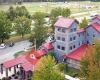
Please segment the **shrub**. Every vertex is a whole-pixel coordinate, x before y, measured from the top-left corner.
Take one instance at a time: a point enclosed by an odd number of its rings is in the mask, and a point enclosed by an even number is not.
[[[58,65],[59,70],[63,72],[65,72],[69,69],[68,68],[67,64],[62,63]]]

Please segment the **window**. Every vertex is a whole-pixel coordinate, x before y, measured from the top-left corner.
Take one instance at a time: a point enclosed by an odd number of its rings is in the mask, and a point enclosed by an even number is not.
[[[71,32],[73,32],[73,29],[71,29]]]
[[[70,36],[70,41],[72,41],[72,38]]]
[[[62,28],[58,28],[58,31],[62,30],[60,29]]]
[[[79,41],[79,45],[80,47],[80,43]]]
[[[77,46],[73,45],[73,49],[74,48]]]
[[[65,38],[63,36],[62,41],[65,41]]]
[[[57,48],[60,49],[60,45],[57,45]]]
[[[89,36],[88,32],[87,35],[88,36]]]
[[[74,28],[74,31],[76,31],[76,28]]]
[[[73,39],[74,41],[76,38],[76,36],[74,36]]]
[[[79,36],[80,38],[80,33]]]
[[[65,50],[65,47],[62,47],[62,50]]]
[[[69,49],[72,50],[72,46],[71,45]]]
[[[95,34],[93,34],[93,37],[95,37]]]
[[[60,40],[60,37],[57,37],[57,40]]]
[[[66,31],[66,29],[63,28],[62,31],[64,34]]]

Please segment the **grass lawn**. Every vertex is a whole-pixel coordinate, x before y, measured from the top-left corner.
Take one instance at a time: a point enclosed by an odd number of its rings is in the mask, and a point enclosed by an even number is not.
[[[43,12],[48,12],[49,13],[53,8],[58,7],[66,7],[70,8],[71,12],[74,13],[83,12],[96,10],[100,9],[100,4],[99,6],[100,2],[95,2],[83,1],[81,2],[73,2],[65,3],[61,2],[63,3],[59,2],[54,2],[56,3],[52,2],[45,2],[41,3],[43,2],[37,2],[25,3],[21,4],[26,7],[30,13],[30,14],[34,14],[32,13],[40,11]],[[0,5],[0,10],[2,10],[6,11],[9,7],[10,6],[15,6],[13,7],[19,6],[21,5]],[[83,7],[81,6],[83,6],[95,6],[92,8],[87,9]]]
[[[25,34],[27,35],[24,35],[23,39],[22,37],[18,35],[14,35],[9,38],[11,39],[6,40],[5,43],[13,42],[17,42],[29,39],[30,38],[30,34]]]
[[[24,51],[20,51],[14,54],[14,56],[15,58],[19,56],[20,54],[24,55],[26,53]]]

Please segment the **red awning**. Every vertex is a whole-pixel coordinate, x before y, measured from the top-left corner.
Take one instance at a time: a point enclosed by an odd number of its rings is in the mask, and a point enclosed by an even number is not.
[[[64,55],[65,58],[68,58],[80,61],[82,57],[86,54],[86,51],[88,47],[88,45],[82,45],[82,46],[73,52],[67,55]]]

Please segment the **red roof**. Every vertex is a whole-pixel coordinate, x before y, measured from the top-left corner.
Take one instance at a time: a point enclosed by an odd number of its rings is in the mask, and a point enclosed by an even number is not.
[[[44,47],[49,50],[53,49],[54,47],[52,43],[50,42],[46,43],[44,43],[43,46]]]
[[[100,31],[100,24],[96,23],[92,23],[94,24],[91,24],[93,28],[94,28],[98,31]]]
[[[69,28],[71,26],[74,21],[79,22],[74,19],[72,19],[61,17],[60,17],[54,25],[54,26],[59,27]]]
[[[26,56],[26,60],[30,62],[31,64],[35,65],[37,63],[38,59],[37,58],[33,58],[30,56],[35,54],[32,53],[28,53]]]
[[[36,56],[36,57],[40,57],[46,55],[48,52],[44,49],[40,49],[42,50],[37,50],[37,54],[38,53]]]
[[[84,32],[86,30],[83,28],[79,29],[78,28],[78,33]]]
[[[28,62],[24,63],[23,62],[22,66],[25,71],[33,71],[34,69],[34,65],[33,65]]]
[[[19,56],[15,59],[14,59],[4,62],[4,67],[7,68],[12,67],[21,63],[23,63],[27,61],[25,58],[25,56],[21,55]]]
[[[86,54],[86,51],[88,47],[88,45],[82,45],[82,46],[73,52],[69,54],[63,56],[66,58],[74,59],[75,60],[80,61],[82,57]]]
[[[98,15],[94,17],[93,20],[97,18],[98,19],[100,19],[100,15]]]

